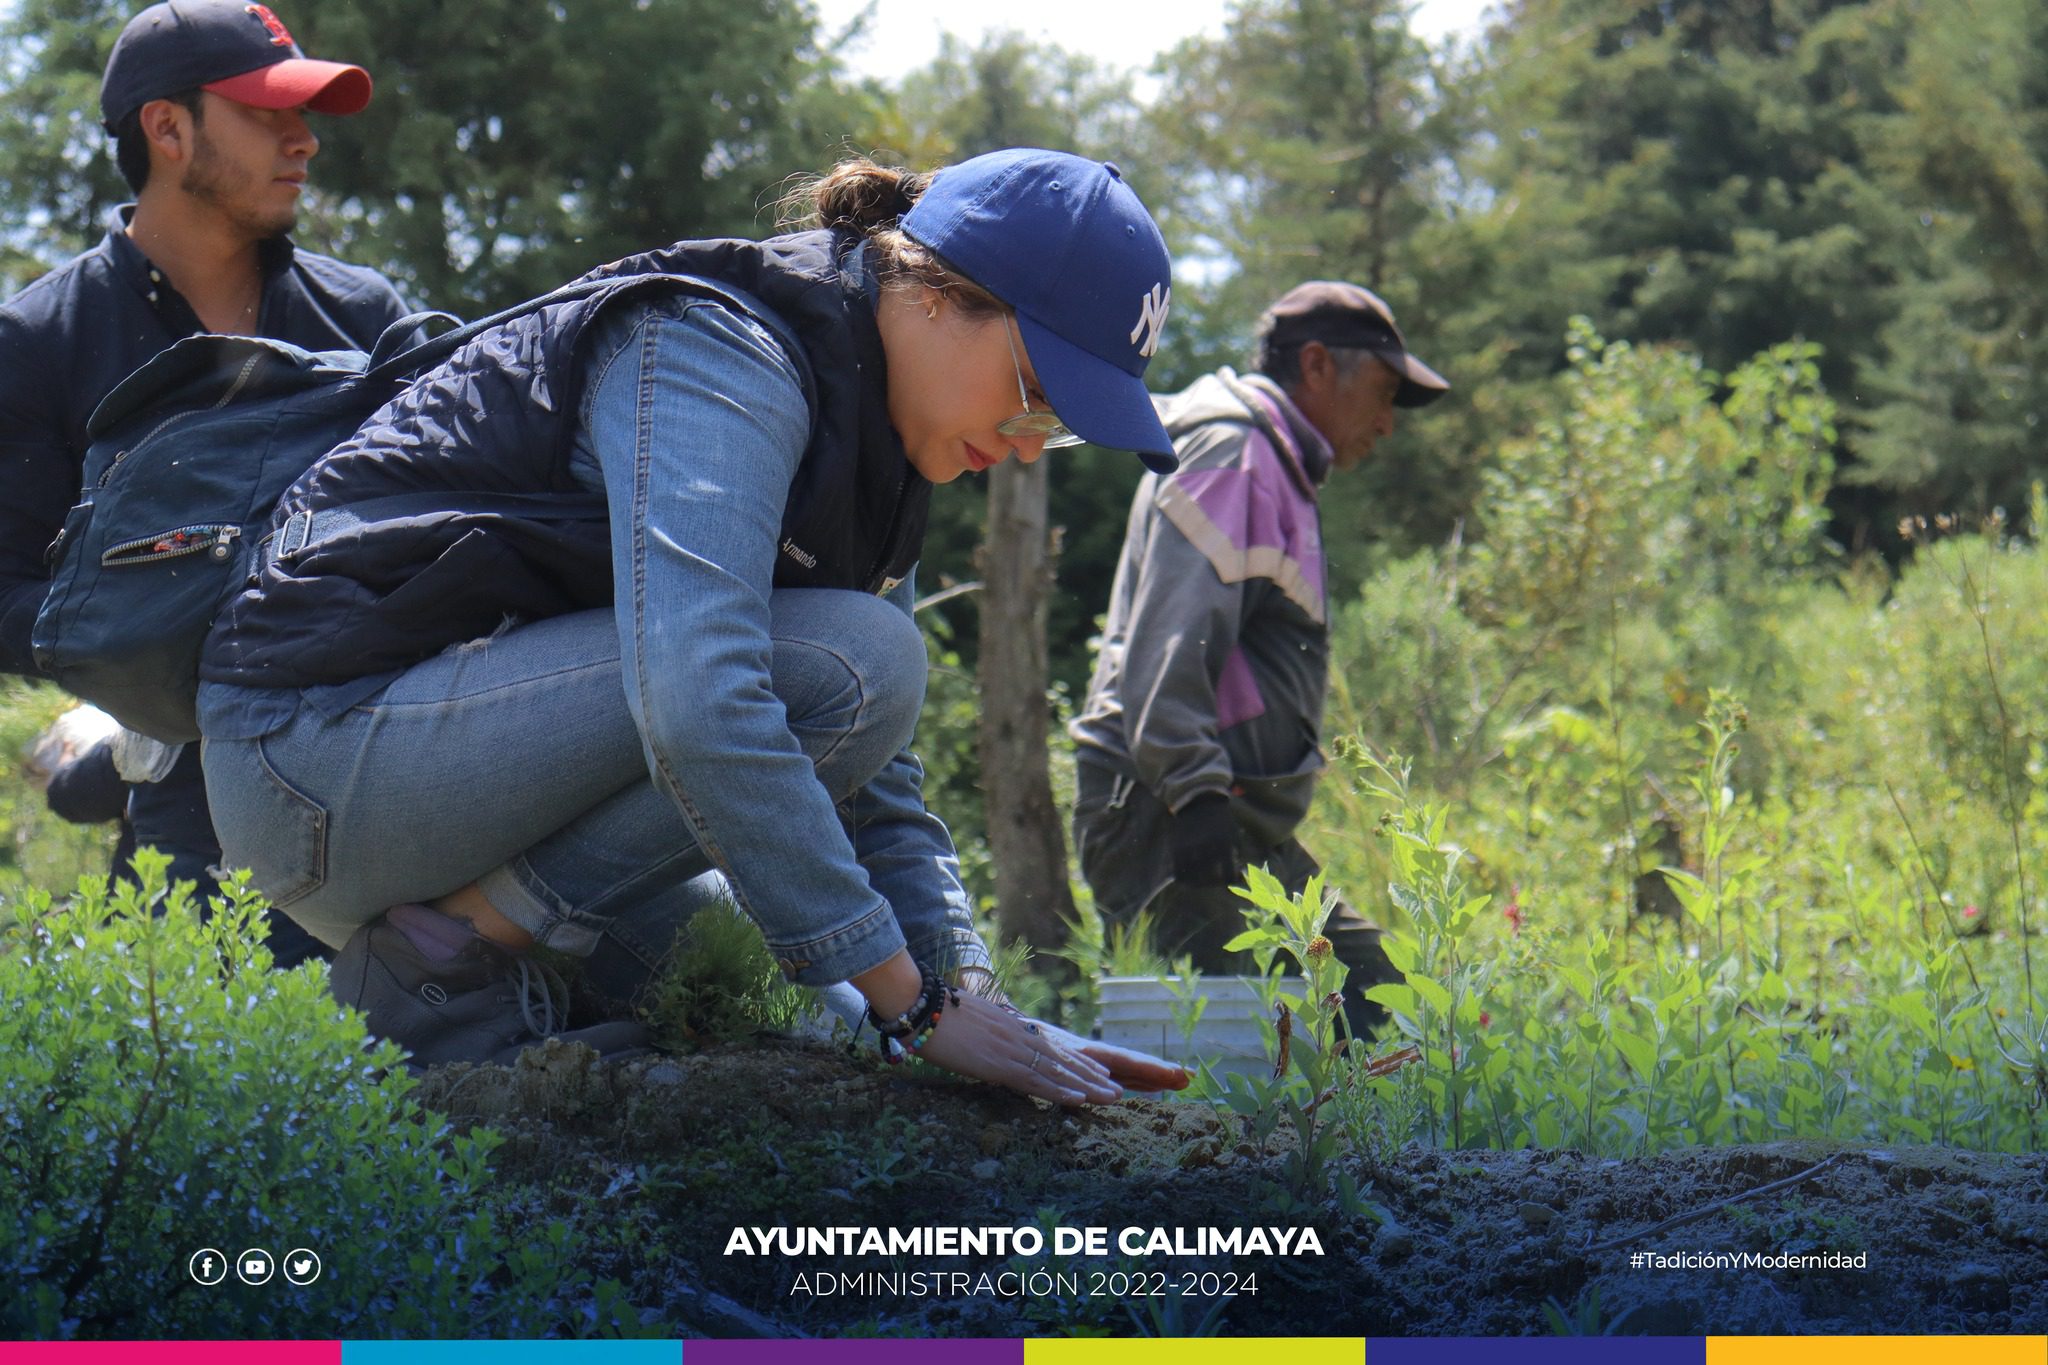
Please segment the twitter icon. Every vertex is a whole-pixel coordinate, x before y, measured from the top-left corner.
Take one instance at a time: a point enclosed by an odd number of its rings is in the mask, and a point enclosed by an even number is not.
[[[319,1256],[311,1250],[302,1248],[289,1252],[284,1259],[283,1268],[286,1279],[296,1285],[309,1285],[319,1278],[322,1266]]]

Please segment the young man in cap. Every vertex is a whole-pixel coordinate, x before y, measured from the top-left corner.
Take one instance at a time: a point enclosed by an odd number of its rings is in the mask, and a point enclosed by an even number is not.
[[[1219,974],[1249,969],[1251,955],[1223,950],[1244,927],[1236,886],[1249,865],[1264,865],[1294,893],[1319,869],[1293,833],[1307,813],[1322,760],[1319,744],[1328,658],[1326,582],[1317,496],[1329,474],[1359,465],[1394,427],[1396,410],[1432,403],[1449,384],[1410,353],[1384,301],[1358,285],[1316,281],[1280,298],[1259,322],[1257,372],[1241,376],[1226,368],[1157,403],[1180,458],[1177,473],[1146,476],[1134,499],[1097,666],[1084,709],[1071,727],[1081,761],[1074,833],[1082,869],[1107,920],[1126,923],[1151,908],[1161,952],[1190,955],[1197,970]],[[1339,959],[1350,967],[1345,1009],[1356,1032],[1378,1015],[1359,992],[1391,975],[1373,928],[1341,904],[1325,929]]]
[[[0,304],[0,485],[9,491],[0,508],[0,671],[34,676],[31,631],[49,579],[43,555],[79,494],[88,419],[101,399],[124,377],[182,336],[204,332],[267,335],[311,349],[370,348],[387,325],[410,311],[391,284],[376,272],[296,250],[288,238],[317,141],[305,114],[352,114],[368,104],[372,80],[361,67],[308,60],[268,7],[231,0],[166,0],[131,19],[114,45],[101,90],[101,113],[136,203],[120,207],[104,240]],[[204,895],[218,854],[195,745],[126,796],[136,840],[172,855],[171,876],[194,880]],[[297,925],[273,914],[271,947],[282,967],[321,950]],[[101,744],[83,757],[118,799],[111,746]]]

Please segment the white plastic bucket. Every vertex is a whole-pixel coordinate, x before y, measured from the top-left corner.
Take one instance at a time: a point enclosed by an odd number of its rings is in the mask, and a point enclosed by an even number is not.
[[[1226,976],[1193,978],[1194,992],[1207,1000],[1192,1035],[1185,1038],[1175,1012],[1179,1001],[1168,983],[1185,990],[1183,978],[1105,977],[1096,979],[1098,1008],[1095,1036],[1102,1041],[1153,1054],[1193,1069],[1206,1061],[1215,1074],[1271,1075],[1274,1062],[1260,1024],[1271,1020],[1260,1000],[1257,978]],[[1302,978],[1282,978],[1280,990],[1300,999],[1307,988]]]

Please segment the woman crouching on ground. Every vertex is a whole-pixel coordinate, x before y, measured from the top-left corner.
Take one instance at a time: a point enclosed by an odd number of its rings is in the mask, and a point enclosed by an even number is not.
[[[989,957],[972,924],[948,831],[925,807],[910,739],[923,697],[926,653],[910,613],[931,485],[1085,439],[1172,465],[1141,377],[1163,321],[1170,262],[1155,224],[1113,166],[1054,152],[1012,149],[921,177],[850,161],[814,187],[818,228],[764,241],[687,241],[600,268],[598,291],[492,327],[414,383],[298,481],[275,509],[277,557],[223,615],[206,644],[199,701],[208,789],[228,866],[246,866],[278,908],[335,948],[333,993],[422,1063],[505,1059],[548,1034],[622,1052],[646,1037],[629,1018],[570,1026],[560,984],[522,955],[535,943],[580,956],[603,994],[622,999],[656,970],[716,870],[793,982],[855,985],[880,1031],[935,1065],[1061,1103],[1113,1101],[1120,1081],[1157,1090],[1185,1074],[1076,1040],[985,999]]]

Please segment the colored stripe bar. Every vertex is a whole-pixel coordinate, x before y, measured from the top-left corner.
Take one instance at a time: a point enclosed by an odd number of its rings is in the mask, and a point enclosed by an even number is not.
[[[1698,1337],[1523,1337],[1501,1338],[1372,1338],[1366,1343],[1366,1365],[1581,1365],[1706,1365],[1706,1341]]]
[[[682,1343],[668,1340],[624,1341],[607,1340],[575,1341],[528,1340],[464,1342],[463,1341],[344,1342],[340,1365],[682,1365]]]
[[[1024,1343],[1024,1365],[1240,1365],[1253,1360],[1282,1362],[1286,1365],[1363,1365],[1368,1343],[1362,1338],[1234,1338],[1036,1339]]]
[[[885,1338],[881,1339],[694,1340],[683,1343],[683,1365],[1024,1365],[1024,1343],[1015,1339],[975,1339],[930,1340]]]
[[[1926,1365],[1931,1360],[1946,1365],[2041,1365],[2048,1360],[2048,1335],[2012,1336],[1711,1337],[1707,1339],[1707,1365]]]
[[[338,1341],[169,1341],[155,1342],[91,1341],[0,1343],[0,1356],[10,1365],[136,1365],[137,1361],[166,1365],[341,1365],[343,1344]]]

